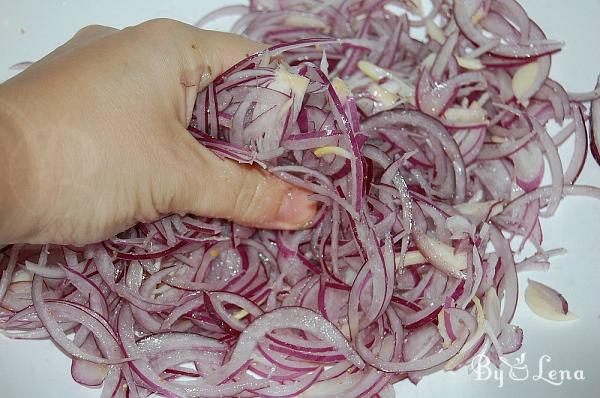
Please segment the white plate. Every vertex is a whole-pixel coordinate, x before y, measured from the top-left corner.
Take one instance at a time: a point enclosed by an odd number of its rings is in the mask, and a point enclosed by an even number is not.
[[[563,202],[555,218],[543,221],[544,248],[566,247],[568,255],[553,259],[550,273],[520,275],[523,283],[527,276],[547,283],[566,295],[572,309],[581,316],[580,320],[564,324],[537,319],[521,301],[514,322],[524,328],[525,338],[522,350],[529,373],[526,381],[511,380],[508,368],[503,368],[504,383],[501,388],[497,380],[476,380],[476,376],[463,370],[455,373],[440,373],[427,377],[416,387],[405,381],[397,385],[398,397],[478,397],[497,398],[511,395],[537,397],[594,396],[600,388],[600,343],[600,258],[600,201],[570,198]],[[222,5],[240,3],[233,0],[208,1],[194,0],[131,0],[127,1],[59,0],[0,0],[0,82],[16,73],[8,70],[10,65],[26,60],[35,60],[70,38],[78,29],[89,24],[102,24],[120,28],[156,17],[168,17],[192,23],[208,11]],[[521,2],[550,38],[566,41],[566,48],[554,58],[551,75],[570,91],[585,91],[593,88],[600,69],[600,22],[600,0],[561,1],[557,0],[522,0]],[[80,386],[71,379],[69,369],[70,361],[48,341],[11,341],[0,337],[0,396],[8,398],[33,397],[61,398],[66,397],[99,397],[99,390],[91,390]],[[600,168],[589,158],[579,183],[600,186]],[[585,380],[566,380],[560,385],[552,385],[548,381],[552,369],[568,371],[573,378],[576,370],[582,371]],[[551,362],[542,364],[543,378],[539,378],[539,362],[543,355],[550,356]],[[515,378],[523,375],[522,370],[513,372]]]

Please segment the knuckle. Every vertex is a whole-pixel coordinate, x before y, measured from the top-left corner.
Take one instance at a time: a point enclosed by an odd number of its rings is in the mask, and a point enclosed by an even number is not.
[[[82,28],[78,31],[76,33],[73,37],[76,38],[83,38],[99,36],[116,30],[116,29],[109,27],[101,25],[93,24],[95,25],[89,25]]]
[[[78,35],[82,35],[91,33],[95,33],[105,27],[96,24],[92,24],[84,27],[77,31],[76,36]]]
[[[144,52],[149,55],[155,55],[157,51],[165,54],[164,58],[171,62],[178,62],[177,49],[180,45],[181,37],[181,27],[184,23],[164,18],[159,18],[146,21],[138,25],[130,27],[124,29],[127,44],[134,47],[137,51]]]
[[[178,28],[181,24],[180,22],[165,18],[155,18],[142,23],[134,27],[135,29],[148,34],[154,34],[163,35],[173,31]]]
[[[262,202],[264,199],[262,194],[263,188],[261,183],[257,183],[257,180],[250,175],[244,175],[238,185],[238,191],[235,200],[233,211],[233,217],[242,222],[248,222],[252,221],[256,214],[260,214],[260,209],[262,206]]]

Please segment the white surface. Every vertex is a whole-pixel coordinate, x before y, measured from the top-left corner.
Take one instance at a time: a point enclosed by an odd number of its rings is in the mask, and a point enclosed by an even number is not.
[[[580,397],[597,395],[600,385],[600,285],[600,248],[597,240],[600,235],[600,202],[589,199],[568,198],[561,206],[556,216],[543,222],[546,248],[566,247],[568,255],[552,260],[551,272],[522,275],[522,283],[528,277],[550,284],[566,296],[572,309],[581,316],[580,320],[564,324],[538,319],[521,301],[514,322],[525,329],[525,341],[521,352],[525,352],[530,375],[528,381],[511,381],[506,371],[504,385],[501,389],[495,381],[477,381],[465,371],[428,376],[416,387],[405,381],[396,386],[399,397],[504,397],[510,395],[536,397]],[[0,82],[14,74],[8,67],[18,62],[37,59],[67,40],[80,28],[89,24],[103,24],[119,28],[157,17],[168,17],[192,23],[208,11],[220,5],[237,3],[235,0],[208,1],[198,0],[138,0],[120,1],[0,0]],[[600,69],[600,25],[597,18],[600,13],[600,0],[521,0],[524,6],[549,37],[564,40],[567,47],[554,58],[551,75],[571,91],[583,91],[592,89]],[[99,397],[99,390],[91,390],[74,383],[69,375],[70,361],[47,341],[10,341],[0,337],[0,396],[4,398],[39,397],[51,398],[68,397]],[[538,373],[538,361],[543,354],[550,355],[553,361],[543,367],[544,374],[553,369],[582,370],[586,381],[566,381],[559,387],[540,380],[535,381],[531,378]],[[600,168],[589,158],[579,183],[600,186]]]

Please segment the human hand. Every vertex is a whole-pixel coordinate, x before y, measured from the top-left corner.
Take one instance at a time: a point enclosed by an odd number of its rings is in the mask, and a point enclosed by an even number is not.
[[[213,78],[247,55],[263,49],[264,45],[230,34],[201,30],[173,20],[155,20],[121,30],[99,26],[91,26],[83,29],[64,45],[0,86],[0,243],[64,243],[81,244],[103,240],[137,223],[156,220],[162,214],[177,213],[229,219],[244,225],[278,229],[295,229],[305,226],[314,214],[315,204],[308,199],[308,192],[289,185],[260,169],[220,159],[193,139],[187,130],[196,96]]]

